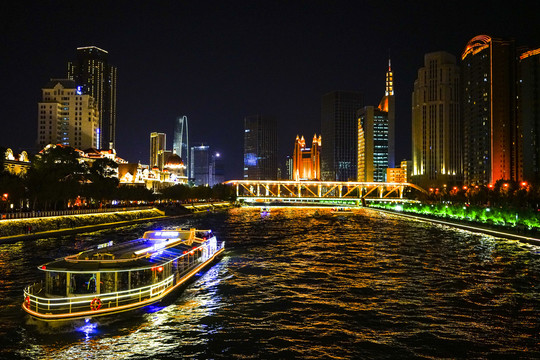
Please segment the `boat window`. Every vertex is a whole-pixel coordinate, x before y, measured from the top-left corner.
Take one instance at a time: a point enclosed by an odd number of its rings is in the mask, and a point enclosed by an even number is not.
[[[46,280],[46,293],[57,296],[66,296],[66,273],[60,272],[48,272]]]
[[[155,278],[154,283],[161,282],[165,277],[166,267],[168,266],[155,266],[157,267],[153,267],[154,275],[155,273]]]
[[[151,268],[146,270],[134,271],[131,274],[131,289],[147,286],[152,284],[152,272]]]
[[[70,285],[70,294],[89,294],[97,292],[96,275],[95,273],[83,273],[81,274],[71,274]]]
[[[119,272],[117,275],[118,284],[117,287],[117,291],[129,290],[130,289],[129,284],[129,272],[125,271],[123,272]]]
[[[111,272],[107,272],[109,273],[101,273],[100,276],[100,282],[101,280],[100,289],[100,293],[108,293],[115,292],[115,273]]]

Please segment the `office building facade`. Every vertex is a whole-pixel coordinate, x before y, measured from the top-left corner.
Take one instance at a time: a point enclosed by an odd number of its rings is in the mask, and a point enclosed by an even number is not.
[[[521,158],[523,180],[536,183],[540,183],[540,48],[522,52],[519,56],[518,73],[518,120],[522,133],[522,139],[521,143],[522,147]]]
[[[496,39],[486,35],[479,35],[469,41],[462,55],[462,86],[463,90],[462,111],[464,162],[464,174],[465,182],[469,184],[492,184],[500,179],[513,180],[520,180],[519,147],[519,127],[516,120],[516,66],[515,62],[516,54],[515,45],[513,40]]]
[[[74,81],[67,79],[52,79],[42,90],[42,101],[38,103],[38,133],[37,143],[40,148],[42,148],[49,144],[59,144],[69,146],[80,149],[97,148],[99,143],[99,115],[95,101],[93,97],[89,95],[85,95],[78,91]]]
[[[389,126],[387,113],[373,106],[366,106],[357,112],[358,122],[358,181],[377,182],[386,182],[386,169],[389,168],[389,149],[388,138]]]
[[[100,135],[99,139],[98,148],[114,149],[116,140],[116,102],[117,68],[109,64],[108,57],[108,52],[95,46],[77,48],[75,60],[68,63],[68,78],[74,80],[80,92],[83,94],[91,95],[95,100],[100,115],[99,122]]]
[[[275,118],[267,116],[257,115],[244,117],[244,179],[255,180],[276,180],[278,177],[278,143],[277,122]]]
[[[164,133],[152,132],[150,135],[150,158],[149,165],[150,169],[156,168],[162,171],[164,167],[165,163],[166,155],[166,134]]]
[[[192,146],[191,148],[190,161],[191,159],[190,170],[190,181],[196,186],[210,186],[210,161],[209,146],[201,144],[200,146]]]
[[[225,176],[223,160],[221,154],[217,152],[212,154],[210,161],[210,166],[209,175],[210,179],[209,182],[209,186],[212,187],[216,185],[221,184],[225,181]]]
[[[187,116],[181,116],[176,119],[174,126],[173,149],[173,153],[176,153],[183,161],[186,165],[189,174],[189,144],[188,121]]]
[[[462,147],[462,135],[460,119],[460,69],[456,62],[455,56],[443,51],[425,54],[424,59],[424,66],[418,70],[418,76],[414,83],[414,88],[412,96],[412,157],[413,167],[412,171],[413,181],[423,187],[441,187],[446,184],[450,186],[463,181]]]
[[[357,133],[357,110],[363,107],[363,94],[352,91],[333,91],[322,96],[321,115],[321,135],[325,142],[324,146],[321,150],[321,170],[322,180],[353,181],[357,179],[357,144],[358,140]]]

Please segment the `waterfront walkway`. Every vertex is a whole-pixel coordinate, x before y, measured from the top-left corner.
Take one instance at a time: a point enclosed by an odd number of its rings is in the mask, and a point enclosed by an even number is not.
[[[74,234],[99,230],[112,227],[117,227],[150,221],[157,221],[171,217],[163,215],[163,216],[128,220],[116,222],[97,224],[78,226],[74,227],[33,232],[29,234],[23,234],[6,236],[0,237],[0,243],[14,243],[19,241],[43,238],[55,236],[60,236]]]
[[[409,214],[395,211],[391,211],[378,208],[369,208],[380,212],[421,221],[459,228],[460,229],[466,230],[477,233],[481,233],[497,237],[515,240],[536,245],[540,245],[540,239],[535,237],[525,235],[517,234],[509,230],[501,229],[494,229],[474,223],[466,223],[449,220],[447,219],[441,220],[416,214]]]
[[[138,223],[183,217],[193,214],[215,209],[224,208],[230,206],[230,202],[220,202],[218,203],[203,203],[187,204],[183,206],[189,211],[189,213],[169,215],[162,211],[158,210],[161,215],[149,217],[97,224],[81,225],[70,227],[66,227],[58,229],[51,229],[21,234],[5,236],[0,236],[0,243],[15,243],[20,241],[43,238],[55,236],[61,236],[94,231],[108,228],[125,226]],[[37,218],[31,218],[29,219],[23,219],[3,220],[6,221],[20,221],[36,219]],[[123,211],[136,211],[140,209],[128,208]],[[144,210],[152,209],[151,207]],[[63,215],[67,216],[71,215]]]

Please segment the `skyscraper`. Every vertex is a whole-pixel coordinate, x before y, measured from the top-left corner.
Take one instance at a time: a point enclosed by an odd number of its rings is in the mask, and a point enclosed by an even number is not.
[[[413,165],[412,174],[414,182],[425,187],[450,185],[463,180],[462,159],[462,135],[460,123],[460,108],[459,103],[460,81],[460,68],[456,64],[456,58],[447,52],[442,51],[425,54],[424,59],[424,66],[419,69],[412,96],[412,151]]]
[[[165,162],[166,140],[166,134],[164,133],[152,132],[150,136],[150,164],[149,162],[150,169],[157,167],[160,171],[163,170]]]
[[[322,96],[321,117],[321,135],[325,142],[321,150],[321,155],[322,167],[321,171],[323,180],[352,181],[357,179],[357,121],[356,114],[357,110],[363,107],[363,94],[351,91],[333,91]]]
[[[98,112],[94,99],[89,95],[83,95],[77,89],[74,81],[67,79],[52,79],[42,90],[42,101],[38,103],[38,132],[37,144],[42,148],[49,144],[58,144],[67,145],[84,150],[92,147],[97,148],[99,135],[98,120]]]
[[[183,115],[185,116],[178,117],[174,125],[173,151],[182,158],[183,162],[186,164],[188,173],[189,175],[189,156],[188,127],[188,123],[187,116]]]
[[[388,138],[389,128],[387,112],[381,111],[379,107],[367,106],[358,111],[358,181],[377,182],[382,182],[386,181],[386,176],[389,160],[389,145]]]
[[[209,186],[212,187],[225,181],[224,167],[221,154],[217,152],[212,154],[210,164],[209,177],[210,175]]]
[[[370,181],[382,182],[386,181],[387,168],[393,168],[395,163],[395,103],[393,81],[393,74],[391,68],[391,64],[389,60],[385,84],[385,93],[376,109],[374,106],[367,106],[357,111],[358,127],[358,140],[357,147],[358,151],[357,160],[357,177],[358,181]]]
[[[527,160],[521,162],[523,166],[523,179],[527,181],[538,183],[540,180],[540,48],[532,50],[529,50],[521,53],[519,57],[518,74],[518,122],[522,131],[522,158]]]
[[[462,120],[464,136],[464,175],[466,183],[491,184],[500,179],[508,179],[519,180],[518,126],[516,122],[515,65],[516,54],[514,40],[495,39],[486,35],[479,35],[469,41],[462,55],[463,116]]]
[[[200,146],[192,146],[191,149],[190,180],[197,186],[210,186],[210,161],[209,146],[201,144]]]
[[[117,69],[108,63],[108,52],[95,46],[77,48],[76,57],[73,62],[68,62],[68,78],[74,80],[82,93],[90,95],[95,99],[99,113],[99,128],[100,136],[97,148],[103,148],[114,149],[116,136],[116,95]]]
[[[255,115],[245,117],[244,122],[244,179],[255,180],[276,180],[278,175],[278,150],[277,123],[274,117]]]

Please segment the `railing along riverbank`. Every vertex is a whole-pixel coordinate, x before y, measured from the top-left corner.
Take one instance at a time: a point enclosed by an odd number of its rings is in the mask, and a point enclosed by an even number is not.
[[[432,215],[422,214],[410,212],[407,213],[399,210],[377,207],[368,207],[374,210],[406,218],[453,227],[477,233],[481,233],[497,237],[515,240],[536,245],[540,245],[540,237],[536,231],[526,230],[523,228],[496,226],[490,224],[480,223],[468,220],[461,220],[443,217],[439,217]]]
[[[108,208],[86,209],[47,211],[18,212],[0,213],[0,221],[4,220],[21,219],[27,219],[44,217],[63,216],[78,215],[115,212],[122,211],[142,210],[146,210],[154,208],[153,206],[135,206],[131,207],[120,207]]]

